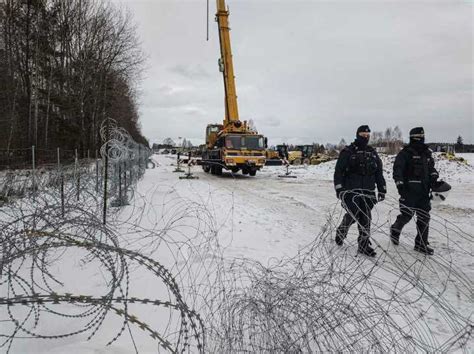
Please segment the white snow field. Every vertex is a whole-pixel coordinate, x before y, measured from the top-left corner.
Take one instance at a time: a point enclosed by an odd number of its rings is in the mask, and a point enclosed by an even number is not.
[[[344,245],[340,247],[334,243],[334,231],[343,213],[335,195],[332,180],[335,161],[315,166],[299,166],[291,169],[296,178],[278,178],[284,171],[283,167],[266,167],[254,177],[226,174],[219,177],[204,173],[198,165],[190,169],[198,179],[178,179],[183,173],[175,173],[175,156],[153,155],[158,167],[147,171],[138,185],[132,203],[114,215],[108,230],[100,230],[101,235],[108,235],[123,252],[98,253],[98,258],[86,260],[90,251],[87,247],[65,248],[47,260],[62,284],[50,283],[46,292],[81,294],[101,298],[112,287],[109,283],[123,279],[103,317],[94,302],[70,301],[64,304],[48,305],[52,310],[61,305],[61,314],[68,313],[70,317],[35,311],[36,307],[0,306],[0,334],[11,333],[14,321],[29,323],[30,332],[57,336],[51,339],[31,338],[32,334],[20,331],[9,345],[10,353],[150,353],[174,351],[221,353],[246,352],[474,352],[473,313],[474,170],[473,166],[437,159],[437,165],[441,177],[453,186],[446,202],[433,206],[429,241],[436,253],[429,258],[413,251],[415,227],[413,220],[403,231],[400,246],[393,246],[388,239],[388,229],[399,211],[396,188],[390,175],[394,157],[384,157],[388,194],[386,201],[376,205],[373,211],[372,242],[378,255],[374,260],[357,254],[357,226],[353,226]],[[84,315],[84,308],[97,312],[99,316]],[[91,217],[101,212],[90,209]],[[45,287],[39,279],[38,288]],[[60,336],[73,331],[74,335]]]

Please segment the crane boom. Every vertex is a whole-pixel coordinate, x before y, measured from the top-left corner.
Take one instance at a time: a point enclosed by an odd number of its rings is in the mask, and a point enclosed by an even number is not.
[[[225,116],[222,124],[208,124],[206,128],[206,146],[202,153],[201,164],[205,172],[221,176],[223,169],[229,170],[235,173],[241,170],[244,175],[254,176],[266,163],[265,149],[267,140],[253,128],[248,125],[245,119],[242,123],[239,118],[232,54],[231,49],[229,21],[228,23],[229,12],[226,6],[225,0],[217,0],[216,22],[218,23],[220,50],[219,68],[223,75],[225,95]]]
[[[231,123],[239,121],[239,115],[238,110],[236,89],[234,72],[230,38],[230,31],[228,18],[229,16],[229,12],[226,7],[225,0],[217,0],[217,8],[216,19],[219,29],[219,36],[221,56],[219,60],[219,65],[223,75],[225,94],[225,111],[224,127]]]

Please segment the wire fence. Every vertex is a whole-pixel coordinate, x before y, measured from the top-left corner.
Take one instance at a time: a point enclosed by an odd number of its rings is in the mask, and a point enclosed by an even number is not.
[[[64,209],[66,195],[74,194],[78,202],[82,196],[89,198],[92,190],[101,197],[103,221],[106,222],[108,206],[125,206],[133,193],[133,187],[142,176],[148,165],[151,152],[149,148],[135,142],[125,130],[118,127],[113,120],[108,119],[102,124],[101,131],[102,138],[105,142],[99,151],[93,151],[67,150],[59,148],[53,150],[37,149],[33,146],[27,149],[5,150],[0,150],[0,203],[13,201],[19,198],[30,197],[34,200],[39,193],[50,193],[59,192],[62,211]]]

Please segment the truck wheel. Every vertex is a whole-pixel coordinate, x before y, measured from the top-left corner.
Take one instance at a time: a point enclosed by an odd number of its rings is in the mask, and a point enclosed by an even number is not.
[[[244,167],[243,169],[242,167],[242,174],[245,175],[249,174],[250,170],[249,172],[249,169]]]
[[[222,166],[218,165],[216,166],[215,167],[215,175],[222,175]]]
[[[203,167],[202,167],[204,172],[209,173],[211,168],[210,167],[209,165],[203,165]]]
[[[249,171],[249,175],[251,176],[255,176],[257,172],[257,170],[256,169],[252,169]]]
[[[292,162],[293,165],[301,165],[301,159],[298,158],[294,160]]]

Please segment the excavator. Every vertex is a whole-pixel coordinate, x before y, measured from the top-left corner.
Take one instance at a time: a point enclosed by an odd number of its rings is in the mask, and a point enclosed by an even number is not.
[[[277,145],[276,147],[279,157],[283,159],[284,157],[290,165],[301,165],[302,163],[306,165],[315,165],[332,160],[328,155],[317,151],[315,144],[309,145],[298,145],[289,147],[284,144],[282,145]]]
[[[250,126],[247,121],[241,121],[239,115],[230,38],[229,17],[229,12],[226,6],[225,0],[217,0],[217,6],[216,21],[218,25],[221,56],[218,61],[219,69],[223,76],[225,96],[225,116],[222,124],[209,124],[206,129],[206,145],[202,155],[201,165],[206,173],[221,175],[224,169],[237,173],[240,169],[244,175],[255,176],[258,170],[266,164],[266,155],[267,139]]]

